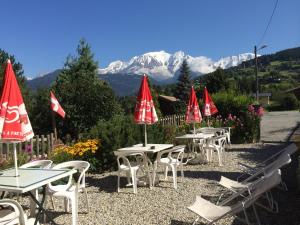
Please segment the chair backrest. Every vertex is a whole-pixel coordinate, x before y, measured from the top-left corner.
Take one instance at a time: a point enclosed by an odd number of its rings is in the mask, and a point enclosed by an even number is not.
[[[249,186],[250,192],[250,193],[252,196],[253,197],[258,197],[260,196],[274,187],[280,184],[281,182],[281,170],[279,169],[276,170],[266,174],[256,182]]]
[[[252,175],[243,181],[243,183],[251,180],[261,175],[271,174],[275,171],[279,169],[285,165],[289,164],[291,161],[290,155],[288,154],[282,154],[282,155],[277,158],[277,159],[266,166],[257,170],[257,172],[256,172]]]
[[[25,219],[24,212],[22,208],[18,202],[14,200],[10,199],[1,199],[0,202],[0,206],[9,206],[13,208],[12,212],[11,213],[13,214],[12,217],[7,218],[7,220],[4,218],[6,217],[0,218],[0,225],[11,224],[10,222],[15,221],[16,219],[20,222],[17,224],[24,225],[25,225]]]
[[[135,157],[136,161],[137,160],[140,160],[140,164],[144,157],[144,153],[138,152],[128,152],[114,151],[114,154],[117,158],[117,162],[119,170],[123,164],[124,165],[129,168],[131,168],[131,164],[129,158],[131,156]],[[137,159],[136,157],[138,156],[141,158]]]
[[[76,182],[79,186],[79,188],[81,187],[85,187],[85,174],[88,169],[89,169],[90,165],[90,163],[86,161],[74,160],[76,161],[69,161],[58,164],[53,167],[53,169],[75,169],[80,173],[79,177]],[[69,179],[69,183],[71,179],[72,181],[72,174]]]
[[[21,166],[19,167],[22,168],[36,168],[47,169],[51,168],[51,166],[53,162],[50,160],[34,160],[36,161],[32,161],[28,163],[24,164]]]
[[[278,152],[274,154],[270,157],[261,163],[262,164],[264,165],[271,161],[276,159],[278,157],[284,154],[288,154],[291,155],[297,151],[298,149],[297,145],[294,143],[293,143],[289,145],[284,148]]]
[[[181,161],[182,163],[184,150],[185,149],[185,145],[180,145],[176,146],[172,147],[174,148],[164,150],[159,152],[158,152],[156,160],[158,163],[162,157],[162,156],[167,155],[166,157],[170,158],[171,161],[172,157],[173,159],[172,154],[177,154],[177,160]]]

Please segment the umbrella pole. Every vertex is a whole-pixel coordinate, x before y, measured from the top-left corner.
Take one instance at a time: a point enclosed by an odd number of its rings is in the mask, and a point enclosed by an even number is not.
[[[194,134],[196,134],[195,123],[194,121],[193,123],[193,128]]]
[[[17,156],[16,143],[13,143],[14,158],[15,172],[15,176],[18,177],[19,175],[18,171]]]
[[[144,139],[145,137],[144,145],[146,148],[147,144],[147,133],[146,124],[144,124]]]

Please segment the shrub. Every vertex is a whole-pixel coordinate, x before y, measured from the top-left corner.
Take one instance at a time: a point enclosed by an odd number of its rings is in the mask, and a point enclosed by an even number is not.
[[[253,99],[248,96],[244,95],[239,95],[233,91],[229,91],[225,92],[219,92],[213,95],[212,96],[214,102],[218,109],[219,113],[223,118],[228,118],[226,117],[230,114],[234,115],[239,116],[240,113],[246,111],[249,104],[253,103]]]
[[[288,94],[284,96],[282,96],[284,97],[280,99],[280,106],[281,106],[283,110],[291,110],[298,109],[299,107],[299,103],[295,95],[293,94]]]
[[[298,109],[299,108],[299,104],[298,100],[295,95],[296,94],[289,93],[291,94],[286,94],[280,93],[282,94],[274,94],[273,97],[273,101],[271,105],[269,107],[268,105],[268,110],[273,111],[292,110]]]

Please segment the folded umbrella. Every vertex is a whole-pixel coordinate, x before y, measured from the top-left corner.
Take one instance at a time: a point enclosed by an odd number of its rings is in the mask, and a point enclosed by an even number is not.
[[[16,151],[16,143],[25,141],[31,139],[34,135],[28,116],[25,106],[16,77],[13,70],[10,60],[8,60],[4,74],[3,81],[2,92],[0,102],[0,142],[13,143],[14,149],[14,157],[15,171],[15,175],[18,176],[17,156]]]
[[[158,119],[155,108],[153,102],[150,90],[148,84],[146,75],[144,75],[141,84],[137,98],[137,102],[135,107],[134,118],[135,123],[140,124],[144,124],[145,138],[145,142],[144,144],[146,147],[147,143],[147,134],[146,125],[149,124],[147,125],[153,124],[158,121]]]

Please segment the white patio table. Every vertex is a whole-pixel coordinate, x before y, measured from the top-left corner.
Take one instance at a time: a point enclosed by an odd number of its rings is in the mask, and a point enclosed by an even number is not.
[[[152,181],[149,168],[148,162],[150,162],[152,167],[152,163],[148,156],[149,153],[157,153],[166,149],[172,148],[175,145],[171,144],[149,144],[148,142],[147,146],[143,146],[143,144],[139,144],[132,146],[118,149],[117,151],[124,152],[124,151],[132,153],[143,153],[145,157],[144,161],[146,166],[147,174],[149,180],[149,184],[150,190],[154,184],[152,184]]]
[[[187,162],[186,160],[185,164],[190,160],[194,158],[197,154],[197,152],[195,150],[195,140],[204,140],[206,141],[212,138],[216,134],[212,133],[198,133],[194,134],[187,134],[180,136],[176,137],[176,139],[181,140],[187,140],[188,151]],[[195,156],[190,158],[189,155],[192,154]]]
[[[46,214],[52,223],[55,224],[55,223],[47,213],[43,206],[45,201],[46,189],[46,184],[53,182],[62,178],[67,177],[77,172],[76,170],[62,170],[30,168],[19,168],[19,176],[16,178],[15,173],[14,168],[9,169],[0,171],[0,191],[5,191],[17,193],[27,193],[31,196],[30,206],[31,212],[31,216],[34,216],[36,207],[37,204],[38,208],[38,212],[36,216],[35,225],[38,221],[40,219],[42,214]],[[42,197],[41,201],[38,200],[38,196],[36,196],[36,190],[42,186]]]

